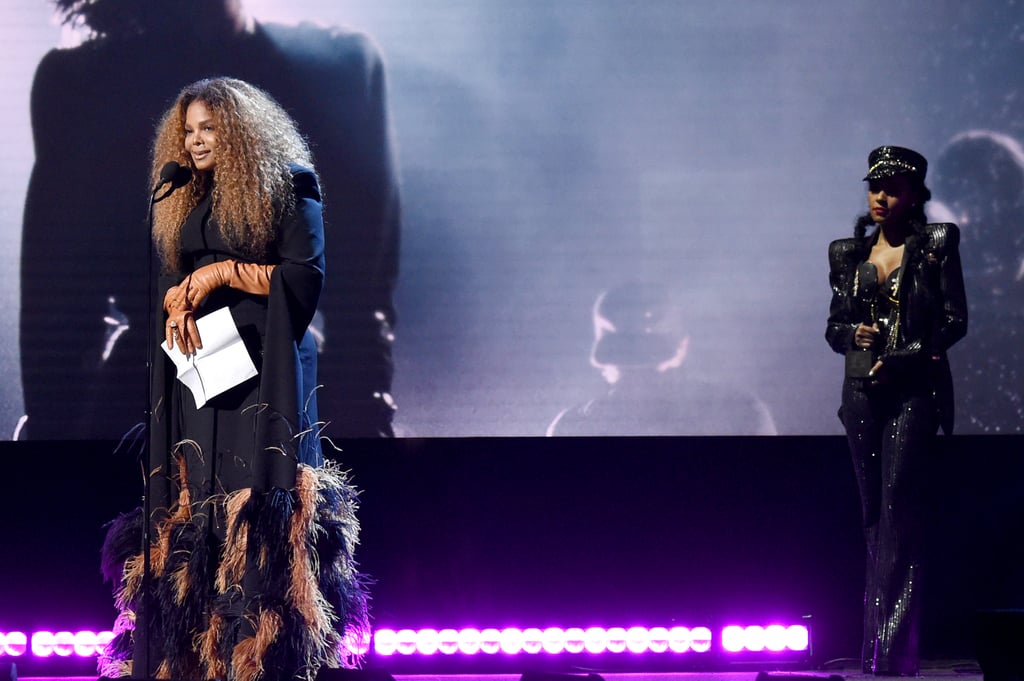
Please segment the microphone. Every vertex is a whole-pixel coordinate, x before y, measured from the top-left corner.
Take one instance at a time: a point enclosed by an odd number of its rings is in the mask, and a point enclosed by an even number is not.
[[[191,180],[192,172],[190,168],[186,166],[182,166],[174,161],[168,161],[161,169],[158,183],[154,189],[154,191],[171,181],[173,188],[182,187]]]
[[[181,166],[176,161],[170,161],[163,166],[160,173],[157,188],[171,181]]]
[[[159,180],[152,192],[154,196],[160,188],[169,183],[171,186],[159,197],[153,199],[153,203],[159,202],[171,194],[174,190],[187,184],[191,179],[193,174],[191,169],[174,161],[168,161],[161,169]]]

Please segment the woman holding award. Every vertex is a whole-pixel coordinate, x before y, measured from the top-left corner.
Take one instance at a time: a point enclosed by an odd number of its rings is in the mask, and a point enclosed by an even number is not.
[[[923,209],[931,194],[924,182],[928,165],[923,156],[904,147],[884,146],[871,151],[867,176],[869,213],[857,219],[854,237],[836,240],[828,247],[832,298],[825,337],[834,351],[847,356],[840,417],[846,431],[861,498],[867,555],[864,625],[863,672],[881,675],[914,675],[919,670],[918,654],[924,493],[938,427],[948,434],[953,426],[952,382],[946,350],[967,333],[967,310],[958,246],[960,233],[954,224],[928,224]]]
[[[148,555],[110,556],[117,543],[108,536],[106,565],[126,557],[125,578],[117,593],[119,607],[137,623],[115,642],[105,674],[163,678],[312,679],[320,667],[343,664],[339,641],[366,632],[366,596],[352,557],[358,533],[354,493],[338,470],[322,464],[316,406],[316,346],[309,330],[324,278],[324,241],[320,191],[309,151],[292,120],[266,93],[242,81],[220,77],[187,86],[161,120],[153,150],[153,179],[159,186],[171,161],[193,172],[190,180],[155,206],[153,234],[162,266],[158,294],[158,335],[167,350],[191,357],[204,346],[197,320],[227,309],[257,373],[203,403],[175,377],[173,362],[159,351],[153,367],[150,437]]]

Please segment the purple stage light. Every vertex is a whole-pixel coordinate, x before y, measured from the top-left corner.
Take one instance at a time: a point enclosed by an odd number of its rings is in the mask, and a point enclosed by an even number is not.
[[[565,630],[564,639],[565,637],[565,652],[572,653],[582,653],[585,649],[585,633],[582,628],[572,627]]]
[[[75,634],[73,638],[73,652],[80,657],[89,657],[98,653],[97,648],[98,642],[96,633],[89,631],[80,631]]]
[[[0,632],[0,656],[4,655],[14,657],[19,657],[25,654],[28,648],[28,638],[24,632],[12,632],[4,633]]]
[[[765,628],[757,625],[753,625],[746,628],[745,632],[746,640],[746,648],[751,651],[756,652],[762,652],[765,648]]]
[[[669,633],[667,629],[663,627],[653,627],[648,632],[648,647],[651,652],[656,653],[663,653],[667,651],[669,646]]]
[[[455,654],[458,650],[458,632],[453,629],[442,629],[439,633],[439,651],[447,655]]]
[[[538,628],[528,628],[523,631],[523,644],[522,649],[524,653],[531,654],[535,654],[540,653],[543,648],[543,632]]]
[[[642,653],[647,651],[649,646],[649,639],[648,630],[643,627],[631,627],[626,633],[626,646],[629,651],[635,653]]]
[[[668,631],[668,647],[672,652],[683,653],[689,650],[691,642],[691,633],[688,627],[676,626]]]
[[[745,627],[734,625],[727,626],[721,632],[721,646],[728,653],[737,653],[745,651],[778,653],[786,651],[801,652],[807,651],[809,647],[809,633],[807,627],[803,625],[791,625],[787,627],[779,624],[774,624],[766,627],[755,625]]]
[[[607,645],[607,633],[604,628],[598,627],[590,627],[584,633],[584,646],[586,651],[592,653],[596,654],[605,652]]]
[[[767,626],[765,629],[764,641],[766,649],[772,652],[783,652],[786,648],[786,628],[780,625],[776,624]]]
[[[56,655],[60,657],[68,657],[74,654],[75,650],[75,635],[69,631],[60,631],[54,634],[54,643],[53,650]]]
[[[376,654],[385,656],[389,656],[395,653],[397,646],[397,635],[393,630],[387,629],[377,629],[373,635],[373,644]]]
[[[432,629],[423,629],[418,632],[416,646],[417,650],[420,654],[429,655],[436,653],[439,649],[440,644],[439,631]]]
[[[500,635],[500,647],[502,652],[508,654],[513,655],[519,653],[523,647],[523,635],[522,631],[516,628],[505,628]]]
[[[620,653],[625,651],[626,647],[626,630],[620,626],[607,629],[607,636],[606,651],[614,653]]]
[[[690,649],[697,653],[705,653],[710,650],[712,641],[712,635],[710,629],[706,627],[695,627],[690,630]]]
[[[480,649],[480,631],[474,628],[468,628],[459,631],[458,638],[458,651],[464,654],[471,655],[478,653]]]
[[[480,651],[486,654],[497,654],[500,650],[500,632],[494,628],[488,628],[480,631]]]
[[[708,653],[713,647],[714,635],[708,627],[632,627],[610,627],[570,628],[550,627],[545,629],[487,628],[402,630],[381,629],[374,632],[373,649],[379,656],[452,654],[492,656],[498,654],[513,655],[602,653]],[[789,651],[799,652],[808,651],[809,633],[806,625],[772,625],[727,626],[721,630],[719,640],[722,650],[732,653],[747,652],[775,653]]]
[[[808,651],[810,647],[810,638],[809,629],[803,625],[796,624],[787,627],[785,636],[786,646],[789,650],[798,651]]]
[[[565,645],[565,637],[564,632],[561,628],[553,627],[549,627],[543,631],[542,638],[542,647],[545,652],[552,654],[557,654],[563,652]]]
[[[745,644],[744,631],[742,627],[735,625],[731,625],[724,628],[721,633],[721,644],[724,650],[731,653],[739,652],[743,650]]]
[[[417,652],[417,633],[409,629],[404,629],[397,632],[397,653],[408,655]]]
[[[31,650],[33,655],[37,657],[49,657],[54,653],[55,637],[52,632],[42,631],[33,633],[31,640]]]

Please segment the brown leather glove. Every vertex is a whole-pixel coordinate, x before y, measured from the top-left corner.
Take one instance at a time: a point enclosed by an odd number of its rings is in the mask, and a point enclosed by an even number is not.
[[[184,281],[183,283],[169,288],[165,295],[163,309],[166,314],[165,325],[165,339],[169,350],[176,344],[182,353],[187,354],[193,353],[197,347],[201,348],[202,344],[195,322],[193,311],[186,299]]]
[[[170,288],[165,295],[164,310],[168,316],[165,325],[165,336],[168,348],[176,344],[183,353],[190,354],[203,345],[195,322],[194,311],[217,287],[226,286],[257,295],[269,295],[270,277],[275,266],[250,263],[240,263],[231,259],[201,266],[178,285]]]
[[[265,296],[269,294],[271,274],[275,266],[252,263],[241,263],[230,259],[200,267],[190,274],[180,286],[184,288],[184,300],[193,309],[198,306],[217,288],[224,286],[252,294]]]
[[[168,311],[168,317],[165,324],[165,339],[169,349],[176,345],[183,354],[191,354],[203,346],[196,325],[193,311],[185,308],[173,308]]]

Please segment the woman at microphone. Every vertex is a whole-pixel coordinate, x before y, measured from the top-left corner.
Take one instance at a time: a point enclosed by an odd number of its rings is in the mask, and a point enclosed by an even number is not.
[[[309,330],[324,279],[324,240],[320,189],[309,150],[292,120],[268,94],[241,80],[219,78],[196,82],[183,89],[160,123],[152,153],[154,184],[170,182],[171,193],[154,207],[153,235],[161,266],[156,304],[157,336],[164,342],[152,365],[148,509],[148,553],[115,556],[117,525],[105,545],[105,571],[113,573],[124,558],[128,567],[116,595],[125,620],[136,622],[111,647],[103,674],[167,678],[312,679],[320,667],[347,664],[338,642],[367,631],[366,594],[352,558],[358,532],[355,494],[339,470],[323,465],[316,402],[316,344]],[[177,380],[171,355],[204,371],[221,360],[204,352],[203,318],[227,312],[256,374],[213,396]]]
[[[917,151],[887,145],[870,152],[867,180],[868,213],[857,219],[853,237],[834,240],[829,247],[831,303],[825,337],[834,351],[847,357],[840,416],[845,428],[859,489],[867,554],[862,665],[864,673],[880,675],[915,675],[918,671],[925,493],[934,456],[934,440],[939,427],[949,434],[953,425],[953,392],[947,350],[967,332],[967,311],[956,224],[928,224],[923,207],[931,195],[925,183],[928,162]]]

